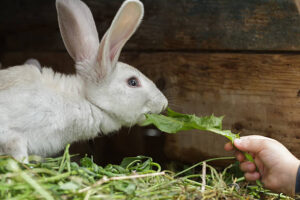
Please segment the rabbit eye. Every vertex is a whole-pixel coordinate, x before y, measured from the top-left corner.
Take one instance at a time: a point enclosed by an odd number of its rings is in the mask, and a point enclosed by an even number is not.
[[[140,85],[138,79],[136,77],[133,77],[129,78],[127,82],[130,87],[139,87]]]

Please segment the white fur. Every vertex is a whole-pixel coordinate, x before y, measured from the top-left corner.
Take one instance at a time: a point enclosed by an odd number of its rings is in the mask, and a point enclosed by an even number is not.
[[[63,39],[69,53],[75,61],[78,74],[71,76],[53,72],[50,68],[39,69],[36,65],[28,64],[13,67],[0,71],[0,154],[9,154],[20,160],[32,153],[43,156],[48,156],[58,152],[64,148],[66,144],[95,137],[100,132],[104,134],[119,130],[121,126],[131,126],[144,120],[144,114],[149,112],[158,113],[165,109],[167,105],[167,100],[151,81],[136,69],[124,63],[117,62],[121,49],[137,28],[143,15],[143,5],[137,0],[129,0],[124,2],[113,21],[111,26],[99,44],[94,43],[99,41],[91,12],[84,3],[78,0],[57,0],[58,19]],[[126,81],[131,77],[136,77],[140,83],[141,87],[130,87]]]

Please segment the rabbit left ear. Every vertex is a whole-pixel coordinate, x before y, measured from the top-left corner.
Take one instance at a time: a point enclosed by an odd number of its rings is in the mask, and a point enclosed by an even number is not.
[[[95,23],[91,12],[89,8],[82,1],[78,0],[56,0],[56,5],[58,17],[59,26],[64,43],[70,55],[74,61],[79,62],[93,58],[97,53],[99,46],[99,40],[97,31]]]
[[[137,0],[128,0],[123,3],[121,7],[117,13],[110,27],[102,39],[100,45],[98,53],[98,62],[103,69],[100,71],[108,71],[112,70],[115,66],[118,60],[121,51],[123,47],[136,30],[140,23],[142,19],[144,12],[143,4]]]

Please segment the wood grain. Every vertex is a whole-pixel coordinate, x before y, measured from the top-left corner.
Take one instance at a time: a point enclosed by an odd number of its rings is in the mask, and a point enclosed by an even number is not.
[[[24,52],[16,51],[14,52],[10,52],[4,53],[0,56],[0,60],[4,68],[5,68],[17,65],[22,65],[26,60],[30,58],[34,58],[38,60],[40,62],[41,66],[51,67],[51,68],[55,69],[55,71],[67,74],[72,74],[76,73],[75,71],[74,62],[65,50],[65,52],[34,52],[28,51]]]
[[[190,51],[207,50],[227,50],[298,51],[300,50],[300,18],[297,7],[294,0],[243,0],[199,0],[195,1],[187,0],[141,0],[145,5],[145,16],[142,25],[134,36],[126,46],[125,49],[130,50],[138,50],[153,51],[164,50],[179,51],[186,50]],[[64,49],[59,33],[54,0],[0,0],[0,42],[1,50],[31,50],[35,51],[40,50],[50,50],[55,51]],[[109,26],[115,14],[123,1],[119,0],[102,1],[96,0],[85,0],[92,11],[101,37]]]

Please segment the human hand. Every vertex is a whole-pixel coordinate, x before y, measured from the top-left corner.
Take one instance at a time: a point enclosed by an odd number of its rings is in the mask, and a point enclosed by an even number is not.
[[[234,146],[239,150],[241,150],[236,152],[237,160],[241,162],[240,167],[244,173],[246,180],[250,181],[254,181],[260,179],[266,188],[273,190],[273,191],[282,192],[289,195],[295,195],[295,190],[296,176],[300,161],[287,150],[282,144],[277,141],[273,139],[261,136],[251,135],[253,136],[246,136],[239,139],[234,140]],[[253,156],[255,164],[251,162],[246,160],[244,154],[239,151],[247,152]],[[230,151],[234,149],[232,143],[227,143],[224,147],[225,151]],[[255,170],[258,169],[258,172]]]

